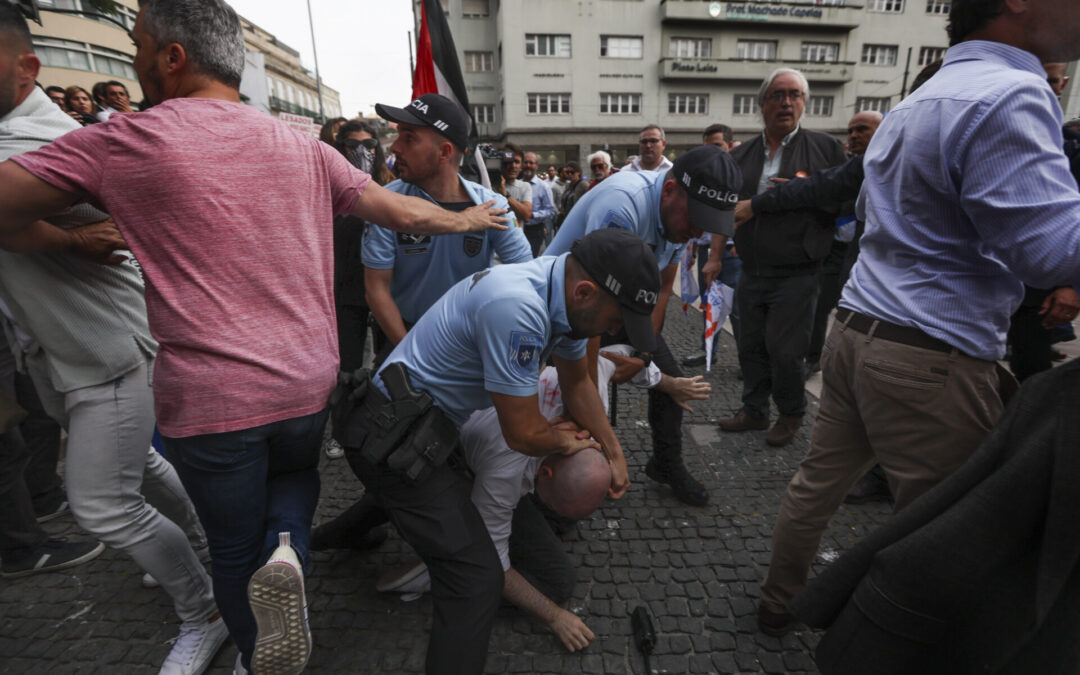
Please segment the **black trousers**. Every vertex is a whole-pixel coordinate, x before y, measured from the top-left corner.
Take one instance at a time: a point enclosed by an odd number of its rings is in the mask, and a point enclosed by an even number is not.
[[[509,546],[510,565],[527,581],[554,603],[562,604],[572,595],[576,581],[576,569],[563,544],[553,530],[542,512],[543,504],[533,492],[522,497],[514,511]]]
[[[375,466],[365,461],[356,450],[346,448],[346,456],[353,470],[406,542],[414,548],[428,567],[432,582],[433,616],[426,661],[427,675],[483,674],[491,631],[500,603],[504,582],[501,563],[481,518],[471,501],[468,483],[445,464],[420,484],[410,486],[384,465]]]
[[[846,271],[846,261],[849,243],[834,240],[829,254],[823,262],[822,269],[819,276],[820,290],[816,304],[810,343],[805,360],[810,363],[819,363],[825,340],[828,319],[832,311],[836,307],[847,279]]]
[[[750,274],[744,266],[735,301],[740,313],[739,359],[744,378],[742,401],[744,410],[754,417],[768,417],[770,394],[782,415],[803,416],[807,404],[804,387],[803,366],[809,345],[820,280],[816,273],[787,277],[766,277]]]
[[[1025,285],[1025,296],[1021,305],[1011,318],[1008,336],[1011,346],[1010,369],[1018,381],[1022,382],[1028,377],[1052,368],[1051,351],[1051,332],[1042,326],[1042,317],[1038,314],[1042,303],[1051,291],[1032,288]]]
[[[36,519],[36,512],[48,513],[55,510],[64,499],[64,492],[56,470],[60,440],[60,427],[45,413],[29,376],[16,372],[14,357],[4,339],[0,345],[0,389],[27,411],[28,416],[18,427],[0,436],[0,557],[18,557],[26,555],[46,541],[47,535]]]
[[[529,243],[534,258],[539,256],[541,248],[545,241],[545,226],[542,224],[537,224],[533,225],[523,225],[524,233]]]
[[[654,388],[648,391],[648,417],[652,435],[654,456],[662,463],[672,463],[681,462],[683,409],[667,394]],[[672,377],[682,377],[683,375],[678,363],[661,334],[656,334],[656,348],[652,354],[652,359],[661,372]],[[615,336],[604,335],[601,339],[601,347],[613,344],[630,344],[624,330]]]
[[[336,305],[337,329],[339,345],[340,369],[346,372],[352,372],[362,367],[367,334],[370,311],[366,305],[352,304]]]

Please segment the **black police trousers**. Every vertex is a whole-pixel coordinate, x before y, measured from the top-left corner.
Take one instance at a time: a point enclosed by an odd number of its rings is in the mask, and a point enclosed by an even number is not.
[[[431,577],[433,605],[432,625],[426,660],[426,675],[467,675],[483,673],[491,630],[500,604],[504,581],[501,563],[481,518],[471,501],[468,483],[445,464],[435,469],[429,477],[415,485],[409,485],[384,465],[374,466],[362,458],[358,450],[346,449],[346,456],[353,470],[402,536],[415,550],[427,566]]]

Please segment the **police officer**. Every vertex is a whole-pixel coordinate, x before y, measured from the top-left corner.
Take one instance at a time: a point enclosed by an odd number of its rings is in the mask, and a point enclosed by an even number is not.
[[[403,339],[407,330],[454,284],[470,275],[490,267],[496,252],[504,264],[532,260],[529,244],[513,216],[508,212],[512,222],[507,230],[438,236],[403,234],[372,224],[365,230],[362,260],[365,267],[365,284],[367,301],[391,348]],[[389,148],[397,157],[395,167],[402,179],[387,184],[386,188],[402,194],[424,198],[449,210],[458,211],[493,199],[498,208],[508,208],[506,198],[461,177],[458,172],[468,140],[470,118],[457,103],[439,94],[425,94],[402,109],[378,103],[375,110],[381,117],[398,124],[398,138]]]
[[[662,289],[652,317],[657,346],[651,357],[666,375],[681,378],[681,370],[660,334],[668,299],[671,295],[683,243],[705,231],[730,236],[734,233],[733,210],[742,181],[741,173],[728,154],[715,145],[696,147],[681,155],[668,172],[621,172],[612,175],[587,193],[573,208],[546,252],[555,256],[570,249],[573,242],[590,232],[606,228],[620,228],[636,232],[653,250],[662,275]],[[682,410],[668,394],[655,390],[649,390],[649,420],[653,436],[653,455],[646,467],[646,474],[654,480],[670,485],[675,496],[689,505],[705,505],[709,496],[704,486],[690,475],[682,460]],[[620,383],[632,377],[636,369],[615,374],[613,381]],[[651,358],[637,353],[639,370]]]
[[[650,318],[661,285],[654,255],[636,235],[618,230],[604,230],[577,242],[568,254],[483,270],[456,284],[426,312],[392,352],[372,382],[386,393],[391,372],[404,365],[410,387],[427,393],[455,426],[460,427],[473,411],[494,406],[508,447],[534,457],[600,447],[609,461],[612,474],[610,497],[619,498],[629,487],[625,458],[607,419],[587,366],[586,338],[625,330],[634,348],[647,351],[653,348],[653,331]],[[427,661],[427,673],[482,673],[491,629],[503,588],[502,566],[463,478],[444,464],[431,466],[429,475],[415,483],[392,468],[394,454],[376,463],[350,440],[341,438],[351,466],[402,535],[424,560],[431,574],[434,607]],[[551,424],[541,415],[538,400],[539,370],[549,357],[555,362],[567,414],[592,435]],[[429,441],[414,427],[399,447],[428,447]],[[380,415],[357,414],[346,422],[369,424]]]

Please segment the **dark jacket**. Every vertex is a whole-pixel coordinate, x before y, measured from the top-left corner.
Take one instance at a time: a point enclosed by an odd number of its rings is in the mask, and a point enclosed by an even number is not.
[[[820,575],[792,604],[793,613],[813,627],[831,626],[817,647],[816,657],[821,673],[863,675],[1003,673],[1020,675],[1080,672],[1080,500],[1075,489],[1080,480],[1080,419],[1075,411],[1080,395],[1080,359],[1028,379],[1011,402],[1002,419],[972,457],[959,470],[863,540]]]
[[[735,244],[743,264],[743,272],[761,276],[789,276],[815,272],[830,251],[835,232],[834,216],[818,209],[801,209],[777,214],[761,214],[736,229]],[[845,156],[841,143],[824,133],[800,129],[784,149],[777,178],[794,178],[799,171],[810,175],[845,162]],[[744,180],[739,199],[749,199],[755,195],[764,165],[763,138],[759,135],[735,149],[731,154],[742,171]]]

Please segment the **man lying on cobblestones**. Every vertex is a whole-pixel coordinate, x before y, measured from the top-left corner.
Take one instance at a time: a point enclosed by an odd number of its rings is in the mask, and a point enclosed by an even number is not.
[[[569,250],[574,242],[589,233],[600,229],[615,228],[635,232],[653,249],[662,278],[662,286],[652,319],[657,349],[650,355],[635,354],[635,364],[619,370],[614,380],[616,384],[624,382],[648,362],[655,361],[662,371],[672,377],[682,377],[682,372],[661,334],[667,303],[672,291],[683,244],[706,231],[731,235],[733,231],[733,209],[742,180],[741,173],[727,152],[716,146],[709,145],[696,148],[679,156],[670,172],[623,171],[606,179],[575,204],[545,254],[559,255]],[[676,498],[687,504],[699,506],[708,503],[708,494],[704,486],[689,473],[682,459],[682,409],[664,392],[650,389],[648,417],[653,439],[653,454],[646,467],[646,474],[654,480],[670,485]],[[620,335],[610,342],[627,342]]]
[[[609,496],[620,498],[630,486],[622,449],[610,426],[587,367],[586,338],[625,329],[638,349],[652,348],[651,313],[659,285],[654,256],[635,234],[606,229],[578,242],[570,253],[515,265],[504,265],[480,272],[452,287],[411,329],[373,379],[350,382],[340,388],[335,406],[335,433],[346,450],[350,465],[402,536],[423,559],[431,575],[434,606],[426,669],[428,673],[481,673],[484,669],[491,629],[504,585],[503,568],[464,479],[446,463],[461,427],[472,412],[493,406],[508,447],[533,457],[602,449],[610,467]],[[554,361],[568,416],[587,432],[550,424],[539,412],[538,389],[540,367],[550,358]]]
[[[610,470],[599,453],[585,451],[570,455],[529,456],[511,449],[503,436],[495,408],[475,412],[460,429],[463,460],[471,475],[471,500],[479,512],[499,556],[505,576],[503,598],[550,627],[570,652],[584,648],[594,637],[579,617],[559,606],[571,597],[577,577],[575,566],[543,514],[545,508],[568,520],[587,518],[602,502],[610,485]],[[312,547],[349,548],[368,539],[370,530],[387,519],[373,499],[365,498],[313,532]],[[712,387],[700,377],[671,379],[652,364],[633,377],[632,383],[643,388],[658,387],[670,393],[677,403],[689,409],[687,401],[707,399]],[[410,562],[386,574],[377,584],[378,591],[403,593],[410,599],[430,591],[431,582],[424,563]],[[538,395],[541,414],[551,423],[560,423],[564,409],[556,368],[547,367],[541,372]],[[604,407],[608,411],[608,384],[620,360],[628,358],[633,349],[627,345],[613,345],[600,353],[597,384]]]
[[[374,184],[330,146],[299,134],[241,102],[238,91],[244,60],[243,33],[236,13],[221,0],[142,0],[132,35],[137,51],[133,64],[152,109],[68,133],[47,147],[0,164],[0,245],[30,248],[70,248],[74,235],[38,220],[83,199],[106,208],[120,229],[104,239],[103,248],[130,248],[144,268],[150,328],[160,347],[153,384],[156,417],[168,452],[209,536],[216,602],[241,652],[236,670],[248,669],[255,653],[256,668],[281,673],[301,671],[311,649],[304,615],[301,564],[309,565],[308,534],[319,491],[318,461],[328,402],[338,371],[333,285],[332,217],[347,212],[395,229],[430,234],[501,227],[500,213],[482,205],[454,214],[423,200],[394,194]],[[291,546],[280,548],[267,578],[282,581],[259,606],[259,647],[256,654],[256,621],[247,595],[249,579],[274,550],[280,532],[291,532]]]
[[[215,604],[210,580],[179,522],[201,541],[194,510],[172,466],[151,448],[154,420],[150,378],[157,346],[148,329],[142,278],[131,262],[106,266],[61,252],[16,254],[0,251],[0,297],[17,326],[41,346],[24,361],[42,396],[42,406],[72,437],[66,457],[67,498],[78,524],[106,544],[129,555],[169,593],[182,623],[179,638],[160,670],[163,675],[183,675],[202,672],[229,635]],[[79,127],[34,86],[40,61],[32,54],[31,37],[21,16],[5,3],[0,8],[0,92],[11,92],[15,99],[0,101],[0,160],[38,148]],[[101,547],[86,544],[83,556],[56,542],[45,542],[20,560],[4,555],[3,576],[19,576],[40,567],[69,566],[97,555]],[[104,220],[107,215],[85,204],[53,217],[51,223],[68,228]]]

